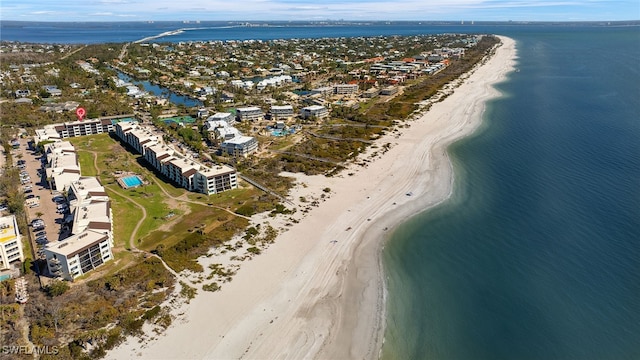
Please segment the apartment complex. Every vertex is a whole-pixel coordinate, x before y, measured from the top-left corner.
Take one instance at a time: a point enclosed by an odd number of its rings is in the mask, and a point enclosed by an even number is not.
[[[81,177],[69,185],[67,192],[67,198],[70,208],[71,228],[71,236],[56,242],[50,243],[43,249],[50,275],[68,280],[72,280],[98,267],[113,258],[112,249],[114,243],[113,236],[113,228],[111,203],[105,189],[96,177]]]
[[[44,126],[44,128],[36,130],[35,140],[36,144],[46,140],[55,140],[73,137],[111,132],[115,130],[115,123],[122,122],[132,121],[133,119],[125,117],[118,119],[89,119],[59,124],[53,124]]]
[[[238,121],[258,121],[264,119],[264,114],[261,108],[257,107],[243,107],[241,108],[237,108],[237,117]]]
[[[238,156],[247,157],[251,152],[257,151],[258,147],[258,141],[254,137],[246,136],[237,136],[225,141],[221,144],[221,148],[222,152],[233,156],[240,157]]]
[[[356,94],[359,90],[359,88],[358,84],[338,84],[333,86],[333,91],[335,94],[344,95],[349,95]]]
[[[143,155],[144,159],[158,171],[179,186],[191,191],[202,193],[209,195],[232,189],[237,188],[237,175],[235,169],[225,165],[218,165],[213,167],[207,166],[189,158],[185,157],[166,144],[149,130],[144,128],[139,123],[117,123],[115,131],[116,135],[124,142],[130,145]]]
[[[321,105],[313,105],[302,108],[300,111],[300,116],[304,119],[306,119],[314,117],[314,118],[321,119],[329,116],[329,112],[327,108]]]
[[[274,120],[291,120],[294,116],[294,110],[292,105],[283,105],[281,106],[273,105],[270,110],[271,118]]]
[[[19,232],[15,215],[10,215],[8,216],[0,217],[0,270],[9,269],[12,262],[24,261],[24,254],[22,250],[21,234]]]
[[[103,231],[91,230],[86,230],[79,234],[71,236],[61,241],[49,244],[44,250],[49,271],[53,275],[70,281],[97,268],[113,258],[111,250],[111,239],[109,235]]]
[[[57,141],[44,145],[44,151],[47,162],[45,172],[51,189],[62,191],[66,190],[72,182],[80,178],[80,167],[75,149],[71,143],[67,141]]]
[[[208,131],[212,132],[215,140],[220,141],[220,152],[233,156],[241,156],[246,157],[251,153],[257,151],[258,147],[258,141],[254,137],[248,136],[243,136],[238,129],[232,126],[227,121],[217,120],[221,117],[217,117],[211,116],[205,123],[205,127]],[[293,111],[292,106],[290,111]]]
[[[218,112],[207,118],[208,121],[212,120],[213,121],[224,121],[229,124],[233,123],[234,119],[233,114],[226,112]]]
[[[113,219],[110,200],[105,189],[97,178],[82,176],[76,150],[70,142],[58,140],[44,146],[46,158],[46,174],[51,188],[66,192],[70,210],[70,214],[65,220],[69,225],[71,236],[56,242],[49,243],[44,249],[44,254],[50,274],[67,280],[71,280],[92,270],[113,258],[112,250],[113,244]]]

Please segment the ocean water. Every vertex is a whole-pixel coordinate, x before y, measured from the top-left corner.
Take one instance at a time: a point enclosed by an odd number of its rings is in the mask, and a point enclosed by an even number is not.
[[[516,39],[519,52],[518,70],[498,86],[505,96],[488,103],[483,126],[477,133],[449,148],[456,171],[455,193],[446,203],[416,216],[395,230],[382,255],[388,284],[387,325],[383,359],[640,359],[640,27],[485,25],[452,25],[300,26],[260,28],[228,27],[223,24],[141,23],[22,23],[1,21],[1,40],[54,43],[96,43],[133,41],[186,27],[200,27],[154,41],[227,40],[430,34],[449,32],[503,34]]]
[[[69,23],[2,21],[0,25],[0,40],[42,43],[91,44],[96,43],[129,42],[166,33],[173,33],[153,40],[157,42],[203,41],[216,40],[239,40],[258,39],[262,40],[304,38],[373,36],[390,35],[410,35],[461,32],[466,33],[487,33],[501,28],[510,29],[514,26],[463,25],[442,25],[411,23],[405,23],[389,25],[378,23],[368,26],[343,25],[327,26],[296,23],[276,23],[268,27],[250,27],[234,25],[227,22],[204,22],[200,23],[164,22],[147,23],[143,22],[79,22]]]
[[[387,326],[382,359],[640,359],[640,28],[578,29],[505,34],[516,38],[519,55],[517,71],[498,87],[504,95],[488,104],[481,131],[451,146],[456,178],[454,194],[449,201],[414,218],[396,230],[384,249],[383,260],[388,283]]]
[[[464,33],[468,34],[489,33],[501,34],[526,32],[538,32],[542,29],[567,29],[576,25],[527,24],[529,25],[504,23],[500,24],[480,23],[472,24],[468,22],[464,24],[415,22],[385,23],[377,22],[365,26],[349,24],[335,25],[316,25],[299,22],[275,22],[267,26],[252,27],[240,26],[236,23],[213,21],[190,23],[163,21],[150,23],[141,22],[37,22],[4,21],[0,23],[0,40],[39,43],[69,44],[119,43],[130,42],[166,34],[148,41],[155,42],[177,42],[221,40],[243,40],[256,39],[263,40],[305,38],[377,36],[440,34],[445,33]],[[589,24],[598,28],[606,25],[604,24]]]

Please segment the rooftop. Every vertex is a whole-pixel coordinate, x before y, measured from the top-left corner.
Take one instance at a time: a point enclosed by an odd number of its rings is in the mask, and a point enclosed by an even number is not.
[[[4,243],[15,239],[18,235],[16,226],[16,222],[15,215],[10,215],[8,216],[0,217],[0,243]]]
[[[79,234],[71,236],[61,241],[49,243],[46,249],[52,252],[63,255],[67,257],[71,257],[88,247],[108,239],[108,236],[102,232],[93,230],[87,230]]]

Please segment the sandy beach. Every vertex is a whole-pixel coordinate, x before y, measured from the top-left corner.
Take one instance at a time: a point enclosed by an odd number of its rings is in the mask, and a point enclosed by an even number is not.
[[[379,253],[393,228],[415,214],[448,199],[453,187],[453,169],[445,149],[452,142],[472,133],[481,123],[486,101],[501,94],[491,86],[503,80],[514,67],[516,56],[515,41],[501,36],[502,44],[490,59],[448,89],[451,94],[414,119],[378,140],[377,147],[368,149],[358,160],[366,162],[367,166],[352,164],[337,177],[297,176],[297,185],[290,196],[300,206],[299,197],[319,199],[319,204],[307,213],[297,212],[298,223],[285,227],[282,220],[270,220],[274,226],[285,230],[262,254],[242,263],[237,275],[218,292],[198,291],[196,298],[179,309],[179,316],[165,332],[144,343],[133,337],[107,354],[109,359],[141,358],[146,359],[346,359],[377,358],[383,340],[385,295],[383,271]],[[388,152],[382,150],[388,144]]]

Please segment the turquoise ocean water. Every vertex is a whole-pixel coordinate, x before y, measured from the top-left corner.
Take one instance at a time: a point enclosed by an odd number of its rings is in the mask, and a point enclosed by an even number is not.
[[[589,29],[513,34],[519,51],[518,70],[498,87],[505,95],[488,103],[482,130],[449,148],[457,170],[454,194],[448,202],[417,216],[396,231],[384,250],[383,259],[388,282],[387,326],[383,359],[640,359],[640,31],[636,27],[609,30]]]
[[[396,230],[382,253],[388,285],[387,322],[383,359],[640,359],[640,27],[508,25],[457,26],[395,25],[314,27],[227,28],[219,24],[205,24],[191,30],[156,41],[251,39],[430,34],[447,32],[500,34],[515,38],[519,52],[518,70],[498,87],[505,95],[488,103],[483,126],[476,134],[453,145],[450,150],[456,171],[455,191],[450,201],[415,217]],[[131,41],[184,27],[182,23],[14,23],[2,21],[1,40],[60,43],[107,42]]]

